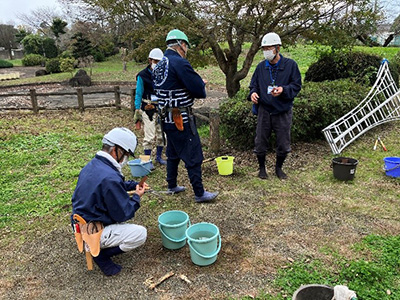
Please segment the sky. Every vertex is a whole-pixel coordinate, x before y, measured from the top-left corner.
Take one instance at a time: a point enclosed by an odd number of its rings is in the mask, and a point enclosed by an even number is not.
[[[0,0],[0,24],[18,25],[22,22],[18,19],[17,14],[30,14],[30,12],[35,10],[41,7],[48,7],[55,8],[59,7],[57,0]]]

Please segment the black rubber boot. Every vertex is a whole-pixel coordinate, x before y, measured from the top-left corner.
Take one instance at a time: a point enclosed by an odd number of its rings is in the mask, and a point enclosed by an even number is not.
[[[259,170],[258,177],[261,179],[267,179],[268,177],[266,170],[265,163],[265,155],[257,155],[257,157],[259,165]]]
[[[111,259],[111,257],[119,254],[124,253],[118,246],[116,247],[106,248],[102,249],[97,257],[92,257],[95,262],[106,276],[112,276],[117,274],[121,271],[122,267],[119,265],[114,263]]]
[[[283,179],[287,179],[287,175],[283,172],[282,167],[285,160],[287,156],[285,155],[283,156],[277,156],[276,159],[276,163],[275,172],[277,177],[282,180]]]

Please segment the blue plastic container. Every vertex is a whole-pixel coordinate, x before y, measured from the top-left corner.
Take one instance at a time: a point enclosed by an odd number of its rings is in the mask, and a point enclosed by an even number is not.
[[[394,177],[400,177],[400,157],[387,157],[383,159],[385,163],[385,165],[384,169],[386,173],[387,176]]]
[[[152,161],[151,160],[147,161],[143,161],[140,159],[136,159],[128,162],[128,166],[130,167],[131,173],[133,177],[142,177],[147,175],[152,171],[150,170]]]
[[[186,243],[186,236],[185,234],[186,230],[190,224],[190,220],[188,214],[182,211],[176,210],[168,211],[163,213],[158,217],[159,229],[161,233],[162,243],[165,248],[172,250],[182,248]]]
[[[218,227],[211,223],[198,223],[189,227],[186,231],[186,236],[188,240],[188,244],[190,248],[190,253],[192,262],[197,265],[202,266],[206,266],[214,263],[221,248],[221,239]]]

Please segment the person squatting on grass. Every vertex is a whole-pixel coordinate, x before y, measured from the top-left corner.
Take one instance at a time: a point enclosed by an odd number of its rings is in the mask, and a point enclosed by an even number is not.
[[[190,45],[186,34],[177,29],[169,31],[166,38],[167,49],[162,60],[156,65],[153,71],[153,85],[158,101],[163,130],[166,134],[167,138],[167,147],[166,151],[167,161],[167,174],[168,190],[176,193],[183,192],[187,188],[177,185],[178,166],[181,159],[184,161],[192,187],[193,187],[196,202],[209,202],[216,198],[218,194],[205,191],[203,186],[201,165],[204,158],[203,156],[202,147],[196,126],[192,108],[195,98],[206,98],[205,83],[199,75],[195,72],[190,64],[186,59],[186,55]]]
[[[301,75],[297,64],[294,60],[284,57],[280,54],[281,40],[278,34],[271,32],[264,35],[261,45],[265,59],[258,64],[251,80],[249,97],[247,98],[253,102],[253,113],[257,115],[257,122],[255,143],[255,147],[254,151],[257,156],[259,167],[258,177],[262,179],[267,179],[268,177],[265,165],[266,151],[270,148],[269,141],[273,130],[276,136],[276,159],[275,174],[280,179],[286,179],[287,175],[283,172],[282,167],[287,155],[291,150],[291,141],[292,109],[294,99],[301,90]]]
[[[163,54],[162,50],[158,48],[153,48],[148,55],[148,66],[138,73],[136,78],[137,82],[136,86],[135,105],[135,119],[139,119],[142,118],[144,125],[144,138],[143,142],[144,154],[150,156],[152,152],[152,141],[156,138],[156,162],[162,165],[167,165],[166,161],[162,159],[162,153],[164,146],[164,141],[163,134],[158,118],[157,110],[158,100],[154,93],[152,82],[152,72],[157,63],[163,58]]]
[[[116,275],[121,271],[121,267],[112,261],[111,257],[134,249],[140,246],[146,241],[147,231],[143,226],[132,224],[122,223],[133,218],[140,205],[141,198],[148,184],[144,183],[141,187],[136,181],[125,181],[121,169],[127,163],[129,155],[133,156],[137,145],[137,138],[129,129],[120,127],[113,129],[104,136],[102,141],[103,145],[102,150],[97,152],[94,158],[81,170],[76,187],[72,197],[72,213],[71,217],[72,223],[74,214],[81,216],[87,222],[101,222],[104,226],[100,239],[100,252],[98,256],[92,258],[106,276]],[[127,191],[136,190],[133,195],[129,196]]]

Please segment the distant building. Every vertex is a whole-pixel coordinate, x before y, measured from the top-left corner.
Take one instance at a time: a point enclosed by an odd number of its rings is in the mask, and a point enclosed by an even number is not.
[[[11,49],[11,58],[10,55],[9,50],[7,50],[3,47],[0,47],[0,59],[22,59],[24,55],[23,49]]]

